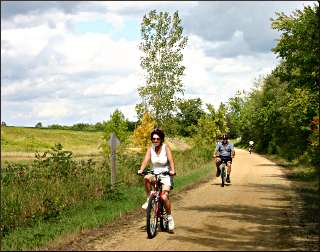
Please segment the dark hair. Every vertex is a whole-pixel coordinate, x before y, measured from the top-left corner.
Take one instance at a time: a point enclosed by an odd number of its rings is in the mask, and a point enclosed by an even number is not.
[[[224,133],[222,136],[223,141],[224,140],[228,140],[228,136],[227,133]]]
[[[155,134],[159,136],[162,144],[164,141],[165,135],[162,129],[158,127],[156,128],[152,131],[150,135],[151,140],[151,142],[154,134]]]

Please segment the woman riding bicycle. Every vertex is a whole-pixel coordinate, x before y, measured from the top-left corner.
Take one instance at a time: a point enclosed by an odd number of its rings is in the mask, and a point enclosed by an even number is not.
[[[169,200],[169,193],[172,188],[172,176],[175,174],[174,163],[172,155],[171,150],[168,145],[164,144],[164,132],[160,128],[156,128],[151,132],[151,136],[152,146],[148,148],[143,161],[141,165],[140,170],[138,170],[138,174],[142,174],[151,159],[152,165],[154,170],[158,170],[163,172],[168,170],[170,175],[160,175],[162,186],[162,192],[161,196],[164,202],[164,206],[166,211],[168,215],[168,219],[169,231],[172,231],[174,228],[174,223],[173,218],[171,214],[171,204]],[[148,202],[151,190],[151,182],[154,177],[154,175],[149,174],[144,176],[145,185],[145,189],[147,197],[147,201],[142,205],[142,209],[146,209],[148,205]]]

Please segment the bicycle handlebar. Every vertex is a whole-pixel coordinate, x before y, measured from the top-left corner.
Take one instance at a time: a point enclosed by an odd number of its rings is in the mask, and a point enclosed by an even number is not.
[[[172,175],[168,172],[170,171],[166,171],[158,173],[154,173],[154,170],[151,170],[147,171],[143,171],[142,173],[138,173],[137,171],[137,175],[142,175],[140,176],[149,174],[156,175],[160,175],[160,174],[164,175],[175,176],[176,174],[176,172]]]

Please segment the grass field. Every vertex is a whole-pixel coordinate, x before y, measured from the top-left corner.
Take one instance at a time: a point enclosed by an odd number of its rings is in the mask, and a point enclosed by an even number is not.
[[[52,147],[57,143],[61,143],[64,149],[72,151],[75,158],[99,158],[101,155],[101,150],[99,147],[103,140],[102,137],[104,132],[90,132],[40,128],[12,127],[1,127],[1,162],[7,161],[14,162],[21,162],[33,160],[36,151],[44,152]],[[173,150],[185,150],[191,147],[181,139],[174,139],[166,138],[166,141]],[[128,148],[134,150],[135,148],[129,145]]]
[[[27,160],[33,158],[36,151],[45,151],[51,148],[57,143],[61,143],[65,149],[73,152],[75,157],[86,157],[99,155],[100,150],[99,146],[102,142],[103,132],[90,132],[66,130],[35,128],[11,127],[1,127],[1,163],[5,160],[9,161],[22,160]]]

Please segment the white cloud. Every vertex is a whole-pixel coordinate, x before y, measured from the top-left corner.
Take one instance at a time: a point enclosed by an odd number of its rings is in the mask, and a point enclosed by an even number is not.
[[[205,102],[218,106],[220,102],[225,102],[239,90],[250,90],[256,78],[271,71],[277,63],[277,58],[269,51],[274,43],[275,34],[270,27],[270,18],[275,10],[292,10],[306,2],[204,2],[191,1],[183,2],[170,1],[166,2],[139,1],[114,2],[110,1],[94,2],[21,2],[17,4],[6,1],[1,3],[2,10],[1,21],[1,117],[7,124],[33,126],[40,120],[45,125],[56,123],[68,125],[80,122],[94,123],[107,119],[115,109],[119,109],[132,121],[135,117],[134,105],[139,102],[137,88],[145,83],[140,65],[140,52],[138,48],[139,41],[129,41],[126,35],[119,32],[128,31],[135,24],[139,26],[143,16],[152,9],[173,11],[178,10],[183,23],[185,35],[189,37],[188,45],[184,52],[185,75],[183,79],[186,91],[185,98],[200,98]],[[82,22],[94,23],[97,19],[106,23],[107,29],[103,33],[86,31],[86,33],[79,32],[74,28]],[[112,35],[120,33],[117,39]]]
[[[94,84],[87,86],[82,90],[82,94],[85,96],[93,96],[114,95],[124,95],[129,94],[136,91],[139,83],[140,83],[138,76],[134,74],[130,74],[129,76],[125,77],[121,77],[109,83],[107,81],[101,80],[100,79],[100,83]]]
[[[7,46],[3,53],[8,57],[14,57],[18,55],[24,54],[30,56],[34,56],[38,54],[47,43],[49,37],[50,39],[50,34],[51,30],[45,25],[35,27],[27,28],[8,29],[8,30],[1,31],[2,39],[7,42]]]
[[[196,35],[191,35],[189,38],[189,44],[185,50],[184,57],[184,62],[186,67],[184,79],[186,90],[186,98],[201,98],[203,102],[213,104],[217,109],[221,102],[227,102],[229,98],[233,96],[239,90],[244,90],[249,91],[253,86],[254,80],[260,76],[258,75],[265,75],[269,73],[277,63],[276,57],[271,52],[267,53],[256,53],[249,55],[240,55],[236,57],[228,57],[226,58],[216,57],[206,54],[208,48],[216,48],[218,44],[207,41]]]
[[[61,118],[65,117],[70,114],[73,110],[71,105],[69,101],[61,100],[53,100],[55,101],[45,102],[41,102],[34,107],[32,112],[34,116],[41,118],[49,118],[47,117],[54,118]]]

